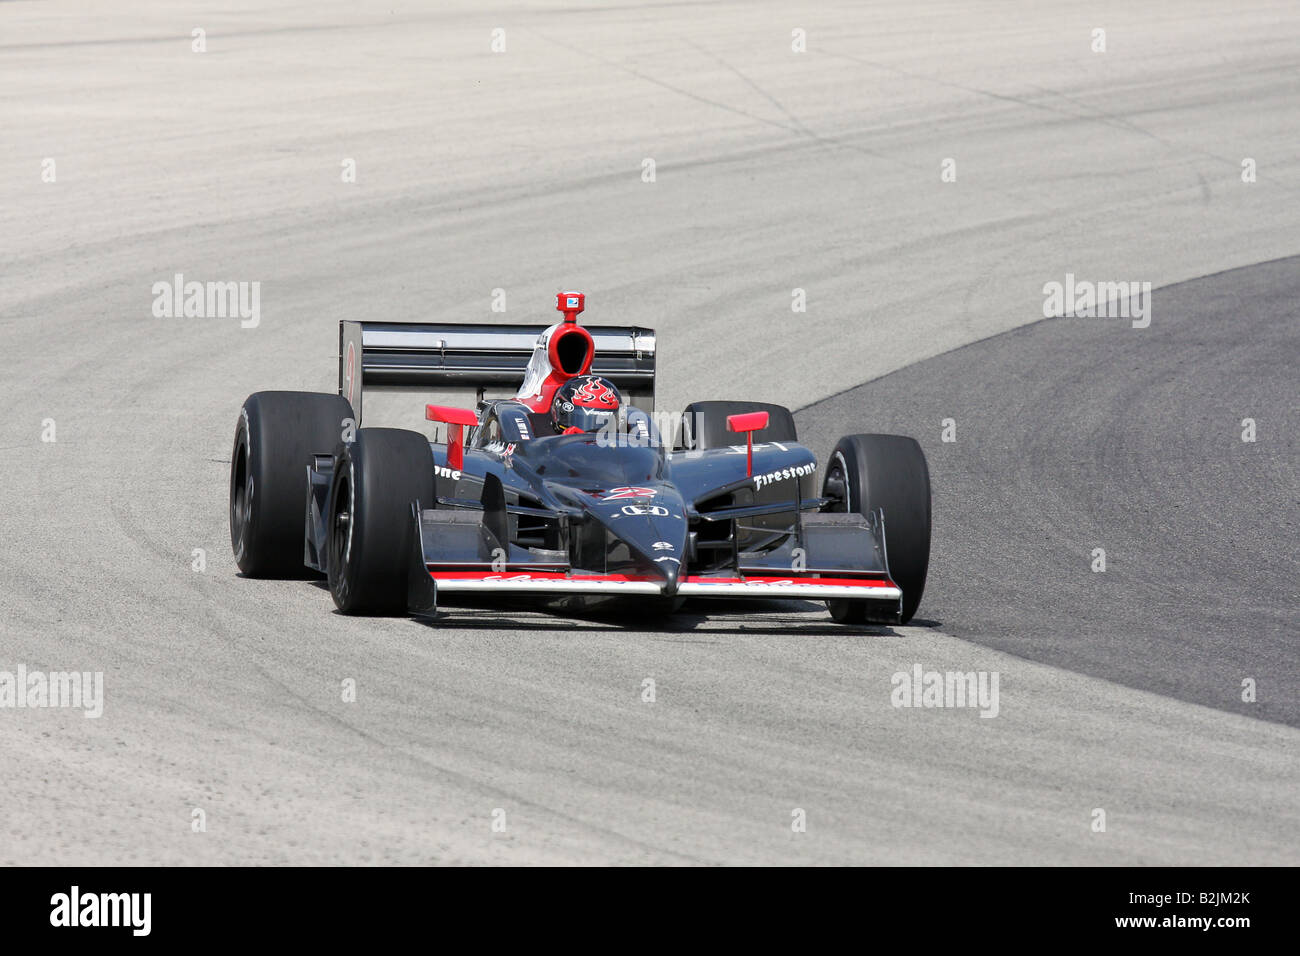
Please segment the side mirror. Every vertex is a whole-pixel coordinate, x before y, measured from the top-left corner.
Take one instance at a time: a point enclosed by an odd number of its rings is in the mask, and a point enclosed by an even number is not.
[[[478,416],[473,410],[428,404],[426,408],[426,420],[448,423],[449,427],[448,454],[448,467],[458,471],[463,469],[464,427],[478,425]]]
[[[747,436],[747,474],[753,476],[752,464],[753,432],[767,427],[769,420],[769,414],[766,410],[746,413],[735,414],[727,417],[727,425],[729,430],[735,432],[744,432]]]

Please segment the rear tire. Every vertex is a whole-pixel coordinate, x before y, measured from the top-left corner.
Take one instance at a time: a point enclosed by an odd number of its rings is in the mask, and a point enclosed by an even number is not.
[[[412,503],[418,499],[423,509],[436,506],[432,456],[428,439],[418,432],[388,428],[364,428],[338,453],[331,490],[327,530],[328,584],[337,607],[345,614],[393,615],[406,613],[411,562],[414,558]]]
[[[758,411],[769,412],[769,421],[766,427],[753,433],[753,442],[797,442],[797,435],[792,413],[784,406],[766,403],[738,401],[706,401],[693,403],[686,408],[683,423],[682,448],[694,450],[723,447],[746,442],[743,434],[730,431],[727,427],[727,418],[732,415]]]
[[[232,547],[239,570],[252,577],[305,577],[311,574],[304,561],[307,482],[306,468],[312,464],[314,454],[331,454],[342,438],[345,420],[352,418],[351,405],[339,395],[282,391],[263,391],[248,396],[237,423],[231,462],[229,521]]]
[[[828,461],[822,496],[837,501],[829,510],[865,514],[883,508],[887,559],[891,577],[902,591],[901,624],[911,620],[921,602],[928,570],[931,535],[931,498],[928,468],[923,451],[913,438],[894,435],[862,434],[841,438]],[[869,602],[847,599],[827,601],[833,619],[842,623],[865,623],[868,616]]]

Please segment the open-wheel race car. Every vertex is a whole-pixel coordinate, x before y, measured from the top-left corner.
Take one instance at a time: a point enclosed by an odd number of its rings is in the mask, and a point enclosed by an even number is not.
[[[930,547],[930,490],[927,463],[915,439],[892,435],[849,435],[839,441],[823,466],[798,440],[792,414],[780,405],[735,401],[696,401],[680,417],[655,414],[655,334],[649,328],[579,325],[585,297],[570,291],[558,296],[563,320],[550,326],[341,321],[338,394],[265,391],[248,396],[238,419],[232,455],[229,505],[231,540],[239,569],[252,578],[324,574],[337,607],[345,613],[429,615],[463,595],[529,597],[567,607],[609,600],[642,601],[670,611],[692,597],[825,601],[837,622],[907,623],[918,607],[925,583]],[[424,407],[443,441],[412,430],[362,426],[364,396],[395,388],[437,399]]]

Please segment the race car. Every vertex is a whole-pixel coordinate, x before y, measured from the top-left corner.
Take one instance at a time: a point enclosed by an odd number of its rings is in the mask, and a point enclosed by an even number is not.
[[[569,609],[613,601],[645,603],[669,613],[694,598],[825,601],[836,622],[907,623],[920,604],[929,563],[931,502],[927,461],[914,438],[861,433],[840,438],[824,465],[799,441],[789,409],[761,402],[699,401],[677,416],[655,413],[655,332],[638,326],[582,326],[583,293],[561,292],[556,303],[563,319],[549,326],[340,321],[338,394],[262,391],[246,399],[236,425],[230,477],[230,533],[237,566],[249,578],[324,575],[337,608],[347,614],[432,616],[459,599],[528,599]],[[393,391],[421,394],[440,441],[416,430],[363,426],[364,398]]]

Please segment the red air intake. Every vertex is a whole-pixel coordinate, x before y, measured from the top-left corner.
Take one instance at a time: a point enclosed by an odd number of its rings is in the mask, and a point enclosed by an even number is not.
[[[553,373],[558,373],[563,380],[587,373],[590,369],[594,354],[594,342],[590,333],[575,323],[565,324],[555,330],[551,335],[548,348],[548,356]]]

